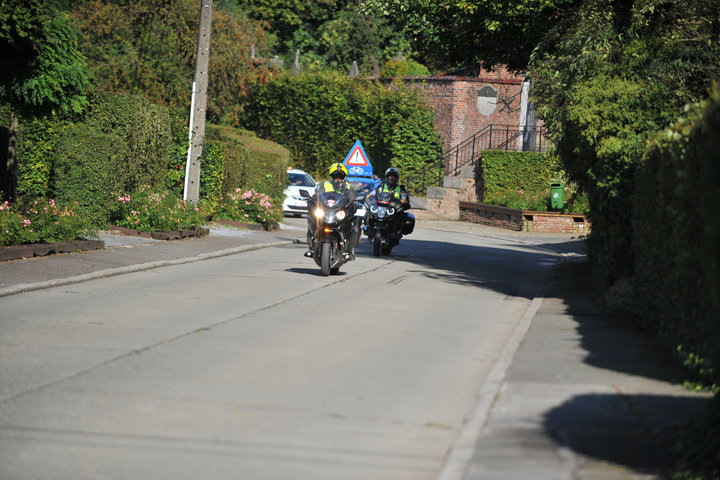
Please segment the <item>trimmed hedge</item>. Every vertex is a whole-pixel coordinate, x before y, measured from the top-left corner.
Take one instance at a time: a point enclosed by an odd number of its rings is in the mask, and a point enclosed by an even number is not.
[[[636,170],[633,221],[635,265],[635,281],[638,304],[646,307],[641,313],[645,322],[659,331],[666,340],[677,346],[686,363],[707,379],[720,384],[720,215],[720,196],[720,166],[717,160],[720,149],[720,89],[716,89],[709,100],[689,109],[686,117],[652,139],[644,156]]]
[[[327,73],[294,75],[282,74],[265,83],[255,83],[245,107],[244,125],[259,135],[287,146],[291,153],[296,167],[304,169],[318,178],[325,178],[330,164],[342,161],[356,140],[360,138],[377,174],[382,174],[387,167],[392,165],[400,169],[401,175],[407,176],[424,164],[436,162],[442,152],[442,143],[433,123],[434,113],[420,90],[410,88],[398,81],[388,85],[362,78],[351,78],[345,75]]]
[[[78,125],[65,130],[55,149],[54,165],[50,182],[50,192],[59,203],[66,204],[77,202],[79,211],[96,226],[103,226],[108,223],[111,209],[117,194],[121,189],[122,185],[116,171],[118,163],[130,153],[120,137],[89,128],[85,125]]]
[[[508,190],[521,190],[539,192],[549,189],[550,184],[562,177],[562,168],[557,157],[541,152],[518,152],[494,150],[483,151],[481,166],[478,173],[480,194],[493,194]]]
[[[167,107],[154,104],[142,97],[122,95],[100,94],[94,97],[86,117],[86,124],[92,128],[119,137],[128,148],[118,160],[117,173],[123,191],[132,191],[144,185],[148,185],[154,188],[161,188],[173,147],[170,113]]]
[[[221,194],[227,194],[233,192],[238,188],[245,189],[253,189],[258,192],[264,193],[274,198],[280,198],[286,185],[286,172],[290,164],[291,153],[279,144],[255,137],[253,133],[227,126],[207,125],[206,139],[223,146],[223,168]]]
[[[633,219],[635,266],[635,303],[644,307],[641,318],[675,348],[685,366],[693,370],[701,384],[720,386],[720,214],[720,163],[717,158],[720,147],[720,88],[716,87],[707,101],[687,107],[686,117],[653,138],[635,172],[635,189]],[[675,447],[680,460],[671,477],[680,480],[720,478],[720,392],[716,394],[707,411],[681,432]]]

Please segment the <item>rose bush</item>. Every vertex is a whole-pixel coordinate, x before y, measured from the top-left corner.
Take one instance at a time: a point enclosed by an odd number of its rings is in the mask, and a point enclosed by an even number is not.
[[[25,203],[12,204],[6,201],[0,205],[0,245],[16,245],[43,242],[50,242],[71,241],[81,236],[93,235],[96,230],[87,219],[77,214],[73,209],[77,205],[57,205],[54,199],[35,199]]]
[[[278,225],[283,215],[279,202],[274,202],[268,195],[254,191],[253,189],[243,190],[238,188],[234,192],[222,196],[215,215],[217,218],[250,223],[257,223],[262,225],[267,230],[274,228]]]
[[[197,228],[204,224],[205,219],[199,208],[183,200],[173,193],[168,191],[156,191],[147,186],[143,186],[130,194],[119,194],[113,206],[111,218],[115,225],[136,230],[141,232],[168,231]]]

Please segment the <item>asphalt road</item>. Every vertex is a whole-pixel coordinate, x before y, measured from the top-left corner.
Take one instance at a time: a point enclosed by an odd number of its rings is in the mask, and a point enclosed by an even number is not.
[[[303,258],[304,244],[259,250],[2,297],[2,366],[0,370],[0,478],[307,479],[434,479],[446,469],[479,396],[497,374],[497,365],[528,321],[559,257],[550,250],[537,246],[458,232],[418,229],[386,258],[373,258],[365,241],[359,246],[357,261],[344,265],[339,275],[322,277],[312,259]]]

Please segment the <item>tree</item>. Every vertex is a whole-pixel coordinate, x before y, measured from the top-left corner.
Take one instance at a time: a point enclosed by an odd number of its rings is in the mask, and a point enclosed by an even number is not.
[[[360,8],[362,12],[388,18],[394,24],[404,30],[412,45],[431,68],[440,69],[475,64],[488,68],[502,64],[515,71],[525,70],[532,52],[548,30],[581,2],[577,0],[518,0],[511,2],[499,0],[478,0],[471,2],[464,0],[364,0]]]
[[[52,110],[79,113],[88,102],[83,92],[91,85],[85,61],[78,51],[76,36],[65,13],[59,11],[46,0],[4,0],[0,5],[0,51],[4,65],[0,72],[0,101],[11,105],[7,161],[0,171],[0,177],[3,181],[0,188],[11,199],[14,195],[14,172],[16,168],[15,146],[18,123],[18,114],[39,114]]]
[[[379,74],[380,67],[385,61],[399,53],[409,57],[413,53],[408,42],[404,39],[402,32],[392,27],[386,19],[370,14],[364,14],[357,9],[357,0],[320,0],[308,1],[286,0],[238,0],[239,5],[247,12],[250,17],[268,22],[270,31],[277,40],[276,50],[288,63],[294,61],[296,51],[300,52],[304,60],[303,66],[319,69],[326,68],[347,72],[353,61],[357,61],[362,72]]]
[[[148,2],[144,0],[131,0],[127,3],[91,0],[71,14],[83,35],[82,50],[96,79],[97,89],[102,92],[142,95],[154,102],[185,111],[189,108],[196,47],[199,10],[197,0],[169,0],[162,2]],[[242,98],[248,87],[249,82],[266,74],[267,69],[251,60],[251,46],[255,45],[259,52],[265,48],[265,33],[262,23],[250,20],[237,8],[229,11],[213,9],[209,79],[208,119],[216,121],[222,118],[236,121]]]

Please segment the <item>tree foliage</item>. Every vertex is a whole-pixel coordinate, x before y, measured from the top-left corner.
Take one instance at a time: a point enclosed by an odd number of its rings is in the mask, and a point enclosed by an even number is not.
[[[149,2],[142,0],[119,2],[92,0],[73,11],[73,18],[84,35],[81,47],[95,76],[99,91],[143,95],[154,102],[189,111],[196,52],[200,6],[195,0],[170,0],[163,2]],[[242,98],[251,80],[265,75],[267,70],[263,65],[254,63],[251,58],[251,45],[255,45],[260,53],[265,47],[264,31],[260,23],[248,20],[241,11],[228,12],[216,8],[213,13],[209,75],[208,120],[237,120]]]
[[[35,112],[52,109],[79,113],[86,104],[85,91],[90,85],[90,80],[84,59],[79,52],[75,31],[71,27],[67,14],[59,11],[43,0],[4,0],[0,5],[0,50],[3,60],[3,67],[0,71],[0,101],[9,103],[18,111]]]
[[[276,39],[275,49],[288,65],[293,63],[297,50],[301,56],[301,66],[306,69],[316,70],[327,68],[347,72],[353,61],[357,61],[360,72],[378,74],[383,63],[399,53],[410,57],[413,52],[399,29],[393,28],[386,19],[370,14],[364,14],[358,11],[355,0],[317,0],[309,1],[287,0],[237,0],[240,7],[246,11],[250,17],[268,22],[270,31]]]
[[[432,68],[449,68],[471,64],[481,64],[487,68],[500,64],[506,65],[512,70],[524,70],[532,52],[547,30],[564,15],[565,11],[573,8],[581,1],[577,0],[518,0],[511,2],[499,0],[479,0],[471,2],[462,0],[365,0],[361,4],[361,11],[390,19],[393,24],[402,29],[410,40],[412,46]]]
[[[606,287],[621,277],[633,275],[634,266],[632,230],[628,228],[631,220],[631,201],[634,190],[633,173],[650,137],[673,122],[681,114],[683,105],[703,98],[714,80],[720,79],[720,5],[711,2],[640,0],[631,3],[609,0],[594,0],[585,2],[567,15],[548,32],[533,54],[528,71],[534,82],[533,101],[549,129],[550,135],[567,170],[589,195],[594,230],[590,246],[597,270],[595,277],[600,287]]]

